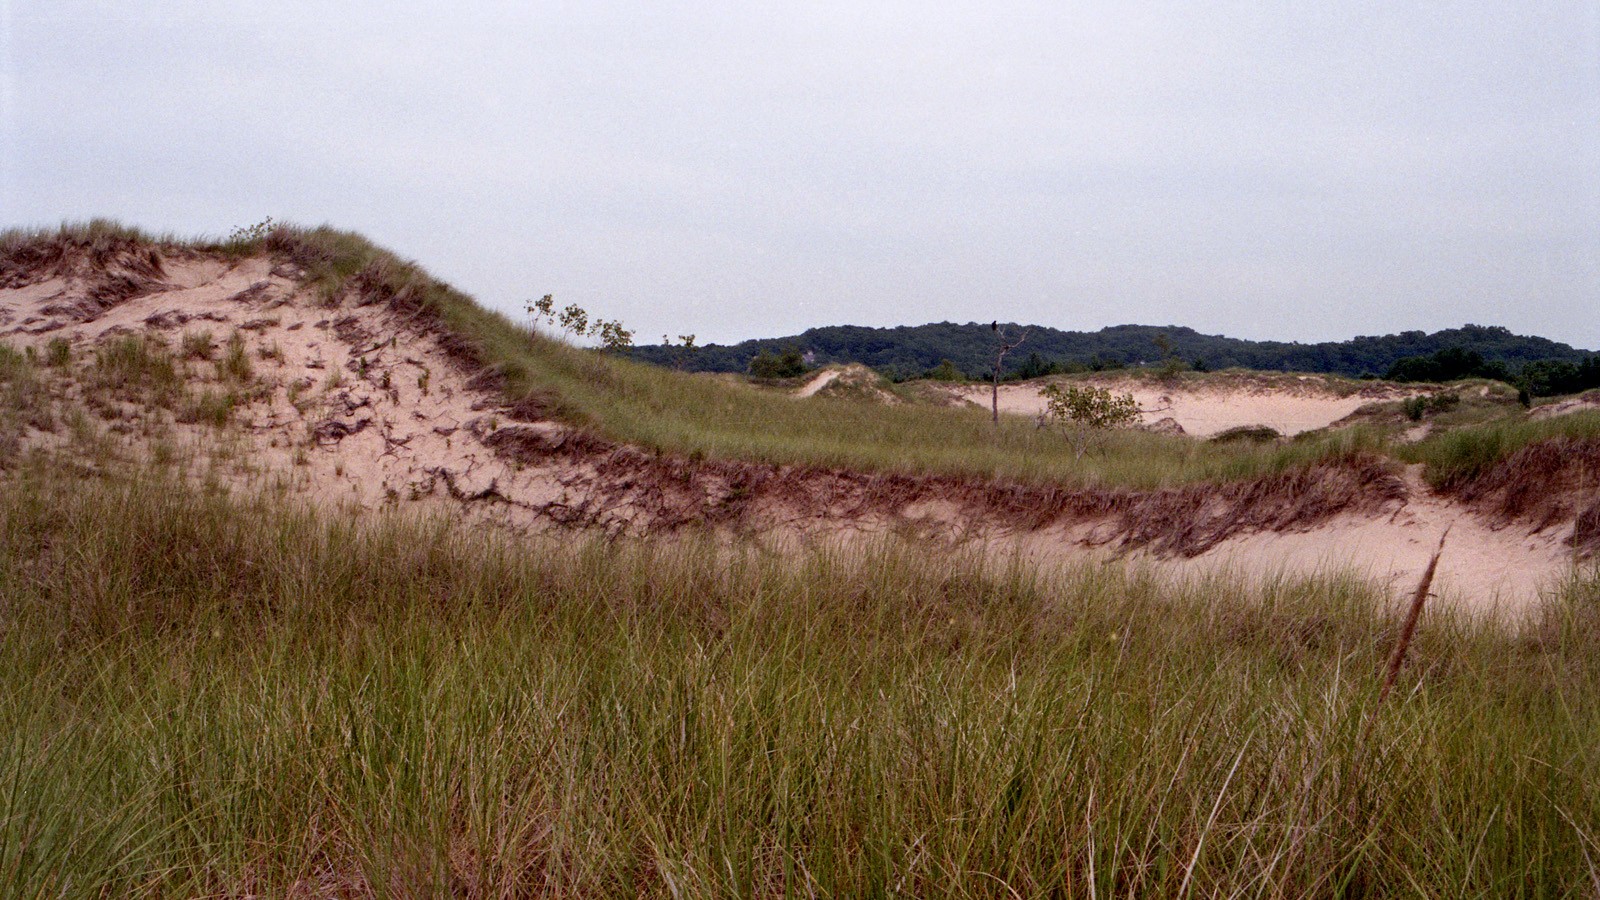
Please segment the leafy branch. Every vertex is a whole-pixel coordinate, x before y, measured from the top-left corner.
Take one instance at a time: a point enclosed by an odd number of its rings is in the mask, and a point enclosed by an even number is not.
[[[596,317],[591,320],[589,312],[574,303],[558,310],[555,306],[553,295],[548,294],[536,300],[528,301],[525,305],[525,310],[536,328],[541,325],[558,327],[569,338],[588,338],[597,340],[603,350],[620,351],[633,346],[634,331],[625,328],[621,320],[607,320]]]

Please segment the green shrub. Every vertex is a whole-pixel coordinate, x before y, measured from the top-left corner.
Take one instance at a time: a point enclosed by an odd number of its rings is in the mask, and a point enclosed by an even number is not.
[[[750,361],[749,372],[753,377],[767,379],[779,379],[795,377],[805,374],[808,370],[801,354],[797,349],[787,348],[780,354],[774,354],[764,349]]]
[[[1237,443],[1258,444],[1266,444],[1275,443],[1282,440],[1282,434],[1275,429],[1267,426],[1238,426],[1215,434],[1210,438],[1210,442],[1216,444]]]

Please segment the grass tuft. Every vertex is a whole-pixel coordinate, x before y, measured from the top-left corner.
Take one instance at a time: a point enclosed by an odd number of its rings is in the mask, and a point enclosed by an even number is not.
[[[243,336],[237,329],[230,336],[218,365],[219,375],[235,384],[247,384],[255,377]]]
[[[106,395],[117,399],[146,401],[154,405],[169,406],[182,387],[182,380],[171,354],[160,341],[152,337],[125,335],[106,340],[95,349],[95,364],[90,375],[88,389],[94,395]]]
[[[239,396],[232,391],[203,390],[187,397],[177,413],[177,421],[185,423],[199,423],[218,428],[225,427],[231,420],[233,412],[239,404]]]

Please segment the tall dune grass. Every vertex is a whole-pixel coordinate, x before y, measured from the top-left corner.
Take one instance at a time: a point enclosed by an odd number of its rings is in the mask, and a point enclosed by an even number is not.
[[[11,896],[1062,896],[1584,896],[1600,876],[1599,592],[1579,582],[1527,622],[1511,626],[1428,614],[1368,744],[1360,739],[1396,629],[1383,598],[1352,579],[1282,580],[1249,589],[1223,579],[1174,584],[1107,566],[1054,572],[902,544],[784,559],[709,544],[545,543],[396,520],[362,524],[137,478],[119,483],[71,478],[24,466],[0,490],[0,895]]]

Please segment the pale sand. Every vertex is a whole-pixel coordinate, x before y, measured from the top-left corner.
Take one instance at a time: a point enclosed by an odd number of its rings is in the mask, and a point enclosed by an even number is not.
[[[1527,608],[1544,591],[1554,588],[1572,572],[1572,549],[1564,543],[1571,529],[1565,526],[1530,535],[1520,523],[1499,528],[1459,506],[1428,493],[1415,466],[1408,474],[1412,496],[1388,516],[1367,517],[1343,516],[1308,532],[1258,533],[1237,538],[1196,559],[1167,564],[1188,572],[1223,570],[1300,575],[1345,570],[1384,583],[1394,597],[1407,597],[1413,591],[1441,537],[1449,529],[1434,589],[1447,603],[1481,612],[1495,610],[1514,612]]]
[[[818,374],[797,390],[794,395],[799,398],[805,398],[813,396],[840,377],[841,371],[837,369],[827,369]]]
[[[1267,426],[1286,436],[1327,427],[1369,403],[1405,398],[1419,392],[1388,386],[1375,386],[1347,396],[1325,389],[1321,378],[1287,375],[1263,379],[1260,385],[1202,387],[1166,386],[1123,378],[1074,379],[1071,383],[1104,387],[1117,394],[1131,393],[1140,408],[1143,424],[1149,424],[1172,417],[1187,434],[1203,438],[1243,426]],[[998,392],[1001,412],[1036,417],[1047,407],[1040,391],[1046,380],[1003,384]],[[954,389],[966,400],[987,409],[991,403],[991,387],[965,384]]]

